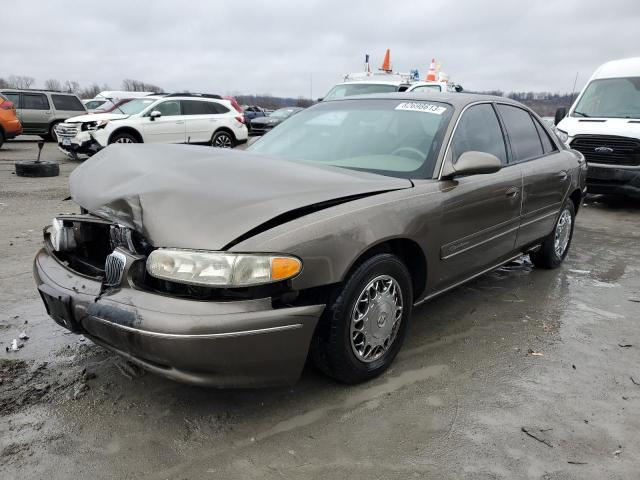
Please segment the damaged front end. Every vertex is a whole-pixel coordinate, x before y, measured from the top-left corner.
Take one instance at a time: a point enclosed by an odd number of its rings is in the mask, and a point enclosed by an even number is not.
[[[48,313],[58,324],[120,354],[147,369],[176,380],[212,386],[262,386],[294,382],[304,365],[309,344],[323,305],[292,305],[297,296],[287,281],[240,288],[218,288],[186,284],[154,277],[148,273],[146,266],[150,254],[156,250],[139,232],[90,214],[58,216],[45,231],[45,247],[35,256],[34,276]]]

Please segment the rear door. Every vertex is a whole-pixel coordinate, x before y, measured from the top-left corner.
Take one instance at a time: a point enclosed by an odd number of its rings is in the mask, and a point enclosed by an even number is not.
[[[502,160],[503,168],[499,171],[491,174],[462,176],[440,182],[444,197],[440,234],[440,266],[436,289],[444,288],[497,264],[513,255],[520,218],[522,183],[522,172],[520,168],[509,166],[505,136],[492,103],[482,103],[468,107],[458,122],[445,160],[455,163],[462,153],[469,151],[479,151],[493,154]]]
[[[72,117],[85,114],[86,110],[84,106],[78,98],[73,95],[52,94],[51,97],[55,111],[55,119],[63,121]]]
[[[21,92],[21,121],[23,125],[23,129],[24,133],[47,134],[49,129],[49,124],[53,117],[50,103],[46,95],[42,93],[33,93]]]
[[[181,100],[182,108],[186,123],[186,138],[189,143],[207,143],[211,141],[214,132],[218,126],[220,118],[221,109],[228,110],[217,102],[202,100]]]
[[[571,182],[567,166],[563,167],[563,156],[540,123],[525,109],[512,105],[498,104],[497,108],[504,123],[511,148],[512,162],[522,165],[524,184],[522,207],[522,218],[516,245],[523,247],[544,237],[553,230],[558,213]]]
[[[145,143],[184,143],[186,139],[185,136],[185,116],[182,116],[180,100],[175,100],[171,99],[159,103],[152,107],[142,119],[143,127],[143,135]],[[153,111],[159,111],[162,116],[155,118],[151,118],[149,114]]]

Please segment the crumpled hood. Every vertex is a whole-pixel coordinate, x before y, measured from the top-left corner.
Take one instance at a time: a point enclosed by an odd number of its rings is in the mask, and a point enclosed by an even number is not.
[[[69,118],[64,122],[69,123],[80,123],[93,122],[105,120],[116,120],[123,119],[128,117],[128,115],[111,113],[93,113]]]
[[[278,216],[299,208],[350,196],[407,188],[413,186],[409,180],[338,168],[296,162],[239,151],[187,145],[123,145],[113,144],[92,157],[74,170],[69,178],[71,195],[74,201],[95,215],[134,229],[144,235],[154,246],[198,249],[219,250],[248,231]]]

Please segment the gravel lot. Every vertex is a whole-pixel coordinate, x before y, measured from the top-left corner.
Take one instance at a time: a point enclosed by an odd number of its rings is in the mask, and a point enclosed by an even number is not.
[[[562,269],[538,272],[523,260],[486,275],[417,309],[403,349],[392,368],[375,381],[355,387],[340,386],[307,367],[300,382],[289,388],[258,390],[209,390],[181,385],[140,371],[110,353],[62,329],[47,317],[33,283],[30,262],[41,243],[41,229],[55,214],[79,210],[67,197],[67,176],[79,163],[67,160],[48,142],[42,158],[62,162],[59,178],[27,179],[13,176],[13,161],[35,158],[35,138],[25,137],[5,144],[0,151],[0,412],[0,477],[8,479],[74,478],[117,479],[277,478],[392,479],[423,478],[639,479],[640,463],[640,205],[629,200],[590,198],[580,211],[571,252]],[[24,329],[29,338],[18,353],[4,350]]]

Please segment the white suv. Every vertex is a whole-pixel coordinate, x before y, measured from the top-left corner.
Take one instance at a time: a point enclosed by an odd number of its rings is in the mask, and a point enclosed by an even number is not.
[[[76,158],[80,154],[89,156],[112,143],[183,143],[206,144],[223,148],[232,148],[236,145],[247,141],[248,134],[243,115],[235,110],[230,102],[217,95],[199,94],[158,94],[135,99],[119,107],[117,112],[85,115],[71,118],[57,126],[58,146],[65,152]]]

